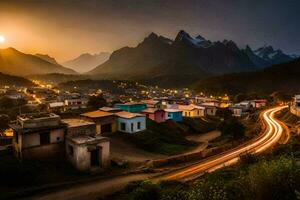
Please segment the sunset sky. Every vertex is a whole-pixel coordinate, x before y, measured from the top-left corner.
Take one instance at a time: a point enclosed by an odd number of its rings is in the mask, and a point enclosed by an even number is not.
[[[0,0],[0,34],[6,38],[5,43],[0,44],[0,48],[5,48],[11,46],[27,53],[42,53],[51,55],[61,62],[75,57],[85,52],[96,53],[103,51],[111,52],[123,46],[134,46],[152,31],[173,39],[181,28],[194,35],[201,35],[211,40],[233,39],[242,47],[247,44],[255,48],[266,44],[270,44],[287,52],[300,54],[300,1],[294,0],[188,0],[100,0],[67,0],[63,1],[53,0]]]

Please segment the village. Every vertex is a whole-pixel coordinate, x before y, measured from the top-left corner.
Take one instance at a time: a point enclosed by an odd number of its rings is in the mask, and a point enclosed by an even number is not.
[[[2,149],[12,149],[15,157],[19,160],[38,160],[46,158],[55,158],[57,154],[64,155],[77,171],[88,172],[103,172],[115,166],[126,166],[132,161],[144,164],[152,160],[166,159],[176,155],[189,152],[203,153],[207,146],[202,144],[198,146],[191,143],[187,149],[194,149],[190,151],[174,151],[166,155],[156,154],[154,149],[149,154],[141,149],[143,156],[139,155],[139,150],[134,147],[132,151],[125,151],[132,146],[127,146],[126,142],[114,135],[138,135],[147,131],[155,132],[155,127],[164,127],[159,124],[166,124],[170,127],[187,126],[184,119],[191,119],[187,132],[197,132],[215,131],[214,119],[218,110],[228,110],[234,118],[242,118],[255,110],[265,107],[267,103],[266,99],[254,100],[245,100],[234,104],[227,95],[221,97],[206,96],[202,93],[196,94],[187,89],[179,90],[152,88],[147,91],[132,91],[131,98],[124,100],[124,96],[119,96],[118,100],[106,98],[108,94],[104,89],[100,89],[86,92],[76,93],[60,90],[49,85],[38,84],[40,86],[28,88],[13,88],[5,87],[0,90],[2,96],[13,101],[24,101],[27,106],[38,112],[31,112],[23,113],[21,106],[16,115],[16,120],[9,122],[9,128],[1,133]],[[97,107],[99,103],[90,108],[91,98],[107,102],[101,107]],[[221,135],[213,133],[212,140]],[[185,132],[183,128],[173,131]],[[197,129],[192,123],[196,124],[201,127]],[[208,125],[212,125],[208,130],[204,127]],[[166,96],[158,97],[162,94]],[[137,98],[132,99],[133,95]]]

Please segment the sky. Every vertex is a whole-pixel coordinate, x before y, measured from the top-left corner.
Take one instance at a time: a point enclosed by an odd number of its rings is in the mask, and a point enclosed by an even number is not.
[[[0,48],[12,47],[27,53],[43,53],[54,57],[61,62],[74,58],[83,53],[111,52],[125,46],[136,46],[145,37],[152,32],[174,39],[179,30],[183,29],[193,36],[200,35],[213,41],[227,39],[234,40],[241,48],[248,44],[254,48],[269,44],[288,53],[300,54],[300,0],[294,0],[60,0],[0,0],[0,34],[6,38],[5,43],[0,44]]]

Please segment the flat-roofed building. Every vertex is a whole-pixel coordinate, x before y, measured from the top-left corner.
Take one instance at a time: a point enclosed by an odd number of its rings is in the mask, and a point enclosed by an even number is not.
[[[64,138],[66,125],[62,123],[59,116],[51,113],[38,113],[36,114],[25,114],[18,116],[16,121],[10,124],[10,126],[14,132],[13,141],[13,148],[16,156],[21,159],[24,158],[38,158],[47,157],[55,154],[59,152],[63,149],[64,145]]]
[[[103,110],[97,110],[95,111],[89,112],[81,114],[81,117],[88,120],[93,121],[96,125],[96,133],[98,134],[109,133],[113,133],[117,131],[117,127],[116,118],[117,118],[114,114],[114,113],[102,111]]]
[[[66,139],[66,143],[65,147],[67,159],[72,163],[75,168],[81,171],[90,171],[106,169],[110,166],[110,144],[109,139],[96,134],[96,123],[82,119],[64,119],[63,122],[67,124]]]
[[[132,113],[124,111],[121,112],[117,113],[116,112],[118,126],[118,130],[122,132],[129,133],[134,133],[146,130],[146,116],[142,114],[136,113]]]

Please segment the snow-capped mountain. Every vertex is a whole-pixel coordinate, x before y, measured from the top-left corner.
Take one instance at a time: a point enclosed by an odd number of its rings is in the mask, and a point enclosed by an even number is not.
[[[279,64],[291,61],[291,60],[296,59],[291,56],[284,53],[279,49],[277,49],[275,50],[272,46],[268,45],[266,45],[262,47],[257,49],[258,50],[253,51],[254,53],[255,54],[266,61],[270,63],[270,65]]]
[[[183,42],[192,46],[196,48],[205,48],[210,46],[213,44],[208,40],[207,40],[203,37],[200,35],[194,38],[192,37],[186,32],[182,30],[178,33],[178,34],[175,40],[175,42]]]

